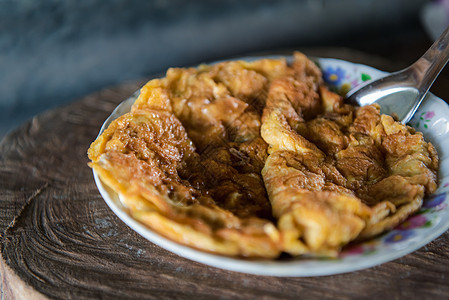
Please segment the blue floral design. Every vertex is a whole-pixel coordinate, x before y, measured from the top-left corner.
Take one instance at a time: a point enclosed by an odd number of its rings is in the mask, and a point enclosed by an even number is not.
[[[415,235],[415,231],[413,230],[402,230],[398,231],[394,230],[396,231],[390,232],[384,240],[386,244],[387,243],[390,244],[404,241]]]
[[[326,83],[337,86],[341,84],[342,80],[345,79],[345,70],[340,67],[332,67],[330,66],[323,70],[323,78]]]
[[[442,194],[433,195],[424,201],[423,206],[423,208],[431,208],[436,207],[443,203],[446,199],[447,193],[440,193]]]

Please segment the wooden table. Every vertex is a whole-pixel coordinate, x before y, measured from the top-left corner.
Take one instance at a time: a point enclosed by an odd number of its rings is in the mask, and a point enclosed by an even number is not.
[[[0,145],[0,209],[2,299],[24,299],[57,298],[66,299],[103,298],[107,299],[134,298],[235,298],[239,299],[258,298],[272,299],[287,298],[394,298],[434,298],[449,297],[449,232],[417,251],[394,261],[365,270],[333,276],[302,278],[283,278],[248,275],[219,269],[193,262],[166,251],[146,240],[127,227],[106,205],[95,186],[86,153],[90,143],[94,140],[102,123],[115,107],[145,83],[141,80],[101,91],[64,107],[55,109],[36,117],[6,137]],[[333,49],[332,56],[368,64],[386,70],[394,68],[394,64],[353,51]],[[448,83],[448,75],[438,81]],[[327,56],[318,50],[311,54]],[[442,93],[449,93],[447,84]]]

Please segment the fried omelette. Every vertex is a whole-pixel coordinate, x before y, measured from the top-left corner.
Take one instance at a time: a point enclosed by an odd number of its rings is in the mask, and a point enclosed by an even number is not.
[[[208,252],[239,257],[277,258],[283,253],[299,256],[337,256],[343,247],[351,241],[369,239],[398,225],[421,207],[425,195],[433,193],[437,186],[438,157],[434,147],[423,139],[422,134],[386,115],[381,115],[379,106],[354,107],[344,103],[340,96],[328,90],[323,82],[320,69],[302,53],[296,52],[291,65],[284,59],[261,59],[250,62],[232,61],[190,68],[170,68],[165,77],[149,81],[142,89],[130,112],[116,119],[92,144],[88,151],[91,166],[105,184],[117,193],[131,216],[165,237],[185,245]]]

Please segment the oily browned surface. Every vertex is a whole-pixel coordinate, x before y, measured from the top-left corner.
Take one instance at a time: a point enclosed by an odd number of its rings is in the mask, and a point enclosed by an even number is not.
[[[386,264],[357,272],[332,276],[304,278],[283,278],[256,276],[221,270],[190,261],[164,250],[140,237],[115,216],[102,199],[93,181],[92,172],[87,166],[86,150],[94,139],[102,123],[117,104],[137,90],[146,81],[139,81],[102,91],[65,107],[59,108],[37,117],[8,136],[0,145],[0,228],[2,244],[2,295],[7,299],[34,298],[40,294],[50,298],[72,299],[97,298],[214,298],[218,297],[246,299],[251,298],[373,298],[377,297],[400,298],[438,298],[449,295],[449,232],[443,235],[425,247],[409,255]]]

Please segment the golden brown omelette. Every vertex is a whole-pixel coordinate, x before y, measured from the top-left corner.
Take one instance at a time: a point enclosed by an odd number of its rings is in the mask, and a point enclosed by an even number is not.
[[[152,80],[145,85],[130,112],[116,119],[92,144],[88,152],[91,166],[105,184],[119,194],[130,215],[161,235],[185,245],[206,251],[230,256],[276,258],[283,252],[293,255],[336,256],[343,246],[354,240],[368,239],[396,226],[421,207],[424,196],[435,191],[437,184],[438,157],[434,147],[423,139],[422,134],[380,113],[379,106],[373,105],[359,108],[343,103],[342,98],[325,87],[320,69],[302,54],[297,52],[291,65],[284,59],[262,59],[250,62],[232,61],[192,68],[172,68],[167,71],[166,77]]]

